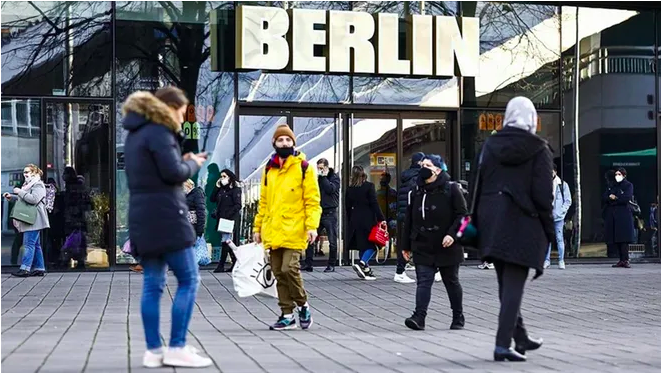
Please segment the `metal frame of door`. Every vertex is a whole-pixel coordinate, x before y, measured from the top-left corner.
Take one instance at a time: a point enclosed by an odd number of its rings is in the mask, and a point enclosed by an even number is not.
[[[387,111],[380,108],[378,112],[372,109],[359,108],[354,105],[322,105],[318,108],[307,105],[303,107],[292,106],[258,105],[249,104],[245,106],[240,104],[235,116],[236,133],[240,133],[239,128],[240,116],[271,116],[286,117],[288,124],[295,129],[294,118],[298,117],[307,118],[335,118],[335,144],[343,143],[342,149],[336,149],[335,165],[339,165],[348,160],[351,164],[341,168],[342,192],[347,189],[350,171],[353,164],[353,154],[352,121],[356,119],[392,119],[396,121],[396,131],[397,135],[396,152],[398,160],[403,160],[403,121],[411,119],[446,120],[446,140],[449,145],[450,162],[448,166],[451,174],[457,174],[460,169],[460,129],[457,109],[447,110],[440,109],[428,110],[416,110],[410,107],[389,107]],[[352,261],[349,254],[340,243],[338,249],[338,258],[341,265],[348,264]],[[338,235],[344,242],[344,227],[345,223],[342,201],[340,197],[340,213],[342,217],[340,221]],[[396,179],[399,180],[399,176],[406,166],[402,161],[398,161],[396,169]],[[237,154],[235,161],[236,170],[238,175],[240,161]],[[385,264],[394,264],[397,259],[388,259]]]

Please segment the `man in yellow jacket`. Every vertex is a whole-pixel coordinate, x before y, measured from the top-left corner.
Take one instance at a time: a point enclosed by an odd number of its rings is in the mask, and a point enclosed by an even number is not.
[[[320,192],[313,168],[309,167],[304,154],[295,150],[296,137],[288,125],[284,124],[277,127],[273,137],[274,154],[268,162],[262,175],[259,209],[254,222],[254,240],[270,250],[271,267],[277,282],[277,291],[282,314],[276,323],[269,328],[273,330],[284,330],[297,328],[293,312],[296,306],[299,316],[299,321],[302,329],[308,329],[313,323],[300,271],[300,256],[309,244],[316,240],[322,209],[320,203]]]

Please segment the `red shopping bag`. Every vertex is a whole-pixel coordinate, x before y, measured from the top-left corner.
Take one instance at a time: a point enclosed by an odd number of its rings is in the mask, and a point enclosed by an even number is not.
[[[384,222],[382,222],[373,227],[368,238],[370,242],[382,247],[386,246],[389,240],[389,234],[387,230],[387,224]]]

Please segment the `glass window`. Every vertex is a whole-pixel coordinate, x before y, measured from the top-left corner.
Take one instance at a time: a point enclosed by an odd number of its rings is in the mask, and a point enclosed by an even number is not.
[[[654,26],[654,13],[611,9],[579,8],[579,44],[574,35],[566,47],[564,79],[569,82],[564,95],[565,117],[563,149],[564,153],[563,177],[573,191],[577,189],[576,170],[579,161],[582,217],[580,252],[575,230],[566,233],[571,237],[571,245],[566,251],[568,256],[619,258],[617,243],[629,242],[630,258],[659,257],[658,241],[654,241],[654,215],[658,197],[657,124],[658,97],[655,97],[654,56],[655,35]],[[633,227],[629,230],[631,215],[617,214],[604,197],[611,186],[617,188],[613,173],[620,167],[626,169],[628,181],[633,185],[634,195],[642,214],[633,217]],[[578,43],[580,56],[578,124],[574,123],[574,100],[575,48]],[[563,7],[563,16],[575,27],[576,7]],[[578,128],[580,159],[574,155],[575,124]],[[589,28],[584,26],[583,19],[592,21]]]
[[[475,78],[464,78],[462,106],[504,107],[510,98],[521,95],[528,97],[540,108],[560,108],[559,93],[560,19],[558,8],[551,5],[544,5],[517,3],[485,2],[462,2],[463,16],[480,18],[480,53],[479,76]]]
[[[313,74],[291,73],[265,73],[260,70],[246,73],[239,73],[239,100],[248,102],[257,101],[307,102],[322,103],[346,103],[349,99],[350,76],[344,76]]]
[[[40,165],[40,139],[39,135],[41,126],[40,115],[33,116],[26,112],[28,109],[39,112],[40,104],[38,100],[28,100],[6,99],[2,98],[2,130],[1,143],[2,155],[1,189],[0,194],[7,192],[12,194],[15,187],[20,187],[24,181],[22,173],[24,166],[31,163]],[[22,257],[22,235],[16,231],[9,216],[15,202],[9,202],[2,198],[2,209],[1,230],[2,234],[1,265],[17,265]]]
[[[2,89],[4,94],[59,96],[111,96],[111,63],[112,59],[111,28],[111,2],[58,2],[52,1],[34,2],[2,1]]]

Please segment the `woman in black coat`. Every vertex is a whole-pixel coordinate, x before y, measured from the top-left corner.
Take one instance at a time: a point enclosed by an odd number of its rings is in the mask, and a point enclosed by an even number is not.
[[[233,233],[221,233],[221,256],[217,267],[213,272],[231,272],[236,262],[236,257],[228,244],[228,240],[236,242],[239,236],[240,222],[240,213],[242,206],[241,190],[238,179],[233,172],[225,168],[221,173],[210,198],[211,202],[215,202],[216,206],[213,217],[217,220],[222,219],[235,221]],[[226,271],[224,267],[229,254],[232,261],[232,266]],[[218,224],[213,228],[218,229]]]
[[[629,244],[634,242],[634,221],[632,212],[630,206],[634,193],[634,189],[633,184],[626,179],[627,173],[624,168],[620,168],[615,171],[615,181],[611,184],[603,194],[603,200],[606,206],[604,210],[605,238],[606,244],[619,253],[619,262],[612,267],[619,267],[630,268],[629,257]]]
[[[189,179],[184,184],[184,191],[186,194],[186,200],[189,212],[189,220],[193,225],[196,235],[198,238],[203,236],[206,222],[205,201],[205,196],[203,190],[195,185],[193,181]]]
[[[359,278],[367,280],[375,280],[376,278],[373,272],[369,266],[369,261],[377,251],[376,245],[369,241],[369,236],[373,228],[379,223],[383,223],[386,219],[379,207],[376,196],[376,192],[374,184],[367,181],[367,176],[362,166],[357,165],[352,168],[352,173],[349,186],[345,194],[345,205],[348,216],[347,241],[349,250],[358,250],[361,260],[353,266]]]
[[[552,181],[552,153],[547,142],[536,134],[537,114],[532,101],[523,97],[516,97],[508,103],[502,130],[488,138],[476,162],[480,168],[476,205],[476,224],[479,234],[478,244],[483,260],[494,264],[497,272],[501,305],[494,357],[495,361],[526,361],[525,351],[539,348],[542,342],[528,338],[520,312],[523,290],[530,268],[536,271],[535,279],[542,274],[545,256],[548,245],[554,237],[554,224],[552,214],[553,186]],[[511,342],[514,337],[516,349],[511,349]]]
[[[459,266],[464,260],[464,252],[456,237],[462,218],[467,215],[466,203],[460,185],[450,181],[450,176],[442,170],[443,163],[441,157],[436,155],[429,155],[423,160],[417,181],[417,187],[409,192],[410,203],[407,208],[404,224],[401,245],[402,251],[413,251],[416,264],[417,285],[415,313],[405,321],[406,326],[415,330],[423,330],[436,272],[439,268],[448,295],[453,313],[453,318],[450,328],[454,330],[463,329],[464,321],[462,301],[463,293],[458,276]]]

